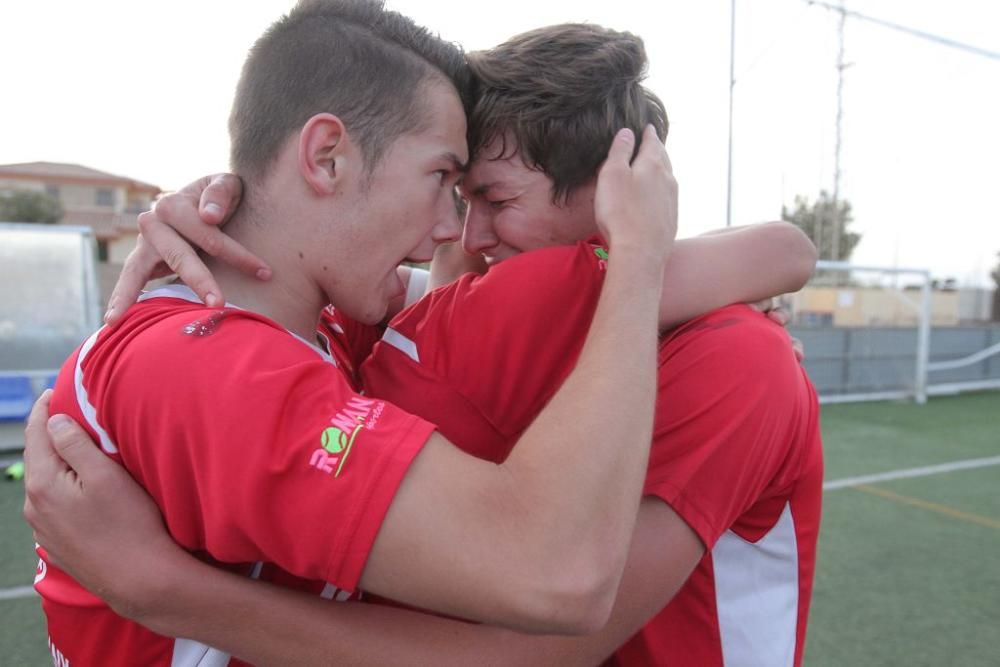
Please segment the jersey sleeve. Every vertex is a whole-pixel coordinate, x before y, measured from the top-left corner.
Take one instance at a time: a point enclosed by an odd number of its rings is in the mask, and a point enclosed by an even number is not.
[[[388,398],[410,411],[431,419],[446,437],[470,453],[492,460],[503,460],[513,442],[543,407],[574,367],[600,295],[608,255],[602,247],[582,242],[576,246],[550,248],[525,253],[492,267],[485,276],[465,275],[456,282],[436,290],[396,317],[362,370],[365,386],[372,395]]]
[[[741,531],[748,540],[770,528],[769,520],[759,526],[738,526],[733,523],[751,507],[776,499],[773,511],[756,512],[752,516],[776,518],[783,504],[782,484],[794,484],[796,465],[794,444],[814,427],[813,395],[782,328],[745,306],[730,306],[687,323],[661,343],[659,354],[658,393],[653,445],[644,493],[664,499],[695,531],[709,550],[726,529]]]
[[[232,316],[205,338],[182,335],[177,321],[136,337],[115,359],[95,359],[94,373],[114,374],[97,408],[120,447],[124,464],[156,500],[175,539],[189,550],[206,552],[219,561],[233,563],[265,561],[305,579],[323,580],[349,590],[355,588],[382,520],[408,467],[434,429],[432,425],[386,402],[351,392],[337,368],[287,332],[240,316]]]

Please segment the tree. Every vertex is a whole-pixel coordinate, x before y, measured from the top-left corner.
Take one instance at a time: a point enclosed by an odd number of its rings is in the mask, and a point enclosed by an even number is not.
[[[64,212],[60,202],[49,194],[43,192],[24,190],[17,190],[0,198],[0,221],[51,224],[58,222],[63,216]]]
[[[815,203],[810,203],[807,197],[799,195],[795,199],[793,211],[783,205],[782,210],[782,219],[793,223],[805,232],[813,241],[817,247],[819,259],[830,260],[847,261],[861,239],[861,234],[849,231],[849,226],[853,221],[850,202],[843,200],[838,201],[835,210],[833,199],[824,189]],[[834,229],[839,230],[838,251],[834,257]]]

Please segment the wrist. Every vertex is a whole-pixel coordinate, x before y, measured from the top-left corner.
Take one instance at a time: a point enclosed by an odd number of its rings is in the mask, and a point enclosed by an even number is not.
[[[130,559],[131,565],[118,569],[113,584],[100,594],[116,614],[145,626],[156,632],[172,634],[164,625],[171,616],[174,603],[181,605],[192,589],[192,580],[197,586],[197,576],[192,577],[192,566],[202,564],[168,538],[164,544],[145,545],[142,559]]]
[[[637,271],[661,277],[673,242],[665,244],[656,244],[634,239],[625,239],[623,240],[609,240],[609,258],[612,263],[631,267]]]

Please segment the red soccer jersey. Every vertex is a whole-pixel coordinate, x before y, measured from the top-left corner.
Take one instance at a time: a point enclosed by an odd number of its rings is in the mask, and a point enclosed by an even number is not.
[[[172,537],[183,547],[220,567],[337,599],[347,599],[355,589],[373,541],[405,471],[435,427],[389,404],[353,393],[330,357],[263,316],[236,308],[208,309],[186,287],[172,286],[146,295],[119,326],[94,333],[65,363],[56,384],[51,411],[67,413],[86,426],[104,451],[124,466],[158,503]],[[136,665],[224,665],[229,657],[192,641],[159,636],[120,617],[47,561],[41,548],[36,585],[47,617],[52,654],[65,664]]]
[[[361,391],[359,372],[361,364],[371,353],[373,347],[383,335],[383,326],[359,323],[345,316],[332,306],[328,306],[322,312],[318,328],[318,332],[338,367],[355,391]]]
[[[746,306],[731,306],[707,314],[671,332],[660,343],[656,421],[645,493],[662,498],[694,529],[709,550],[693,574],[671,602],[611,659],[629,665],[800,664],[805,632],[819,523],[822,465],[816,396],[782,329]],[[573,247],[549,248],[520,255],[492,268],[485,277],[469,276],[436,291],[395,318],[361,373],[367,391],[435,422],[446,437],[476,456],[500,462],[566,377],[577,359],[599,296],[605,268],[603,249],[586,242]]]

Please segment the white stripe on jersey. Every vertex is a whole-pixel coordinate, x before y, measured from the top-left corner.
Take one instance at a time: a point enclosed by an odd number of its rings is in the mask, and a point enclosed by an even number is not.
[[[89,401],[89,397],[83,383],[82,363],[95,343],[100,333],[106,327],[102,327],[89,337],[81,348],[77,358],[74,375],[75,392],[78,405],[86,421],[98,435],[102,449],[109,454],[115,454],[119,451],[107,433],[98,423],[96,409]]]
[[[798,553],[794,522],[789,503],[785,507],[774,527],[756,543],[748,542],[729,530],[718,541],[712,551],[718,619],[724,666],[729,667],[790,667],[794,664],[798,611]]]
[[[397,331],[391,328],[387,328],[381,339],[389,345],[396,348],[418,363],[420,362],[417,346],[414,341],[404,336]]]
[[[172,298],[185,300],[194,303],[203,304],[200,298],[187,286],[180,284],[170,284],[141,294],[136,302],[140,302],[155,298]],[[329,342],[324,335],[323,340],[327,345],[325,350],[318,346],[319,340],[312,343],[286,328],[285,331],[318,354],[326,361],[336,366],[336,362],[329,352]],[[225,307],[240,310],[248,310],[226,301]]]
[[[175,639],[171,663],[171,667],[226,667],[229,663],[231,656],[219,650],[189,639]]]

